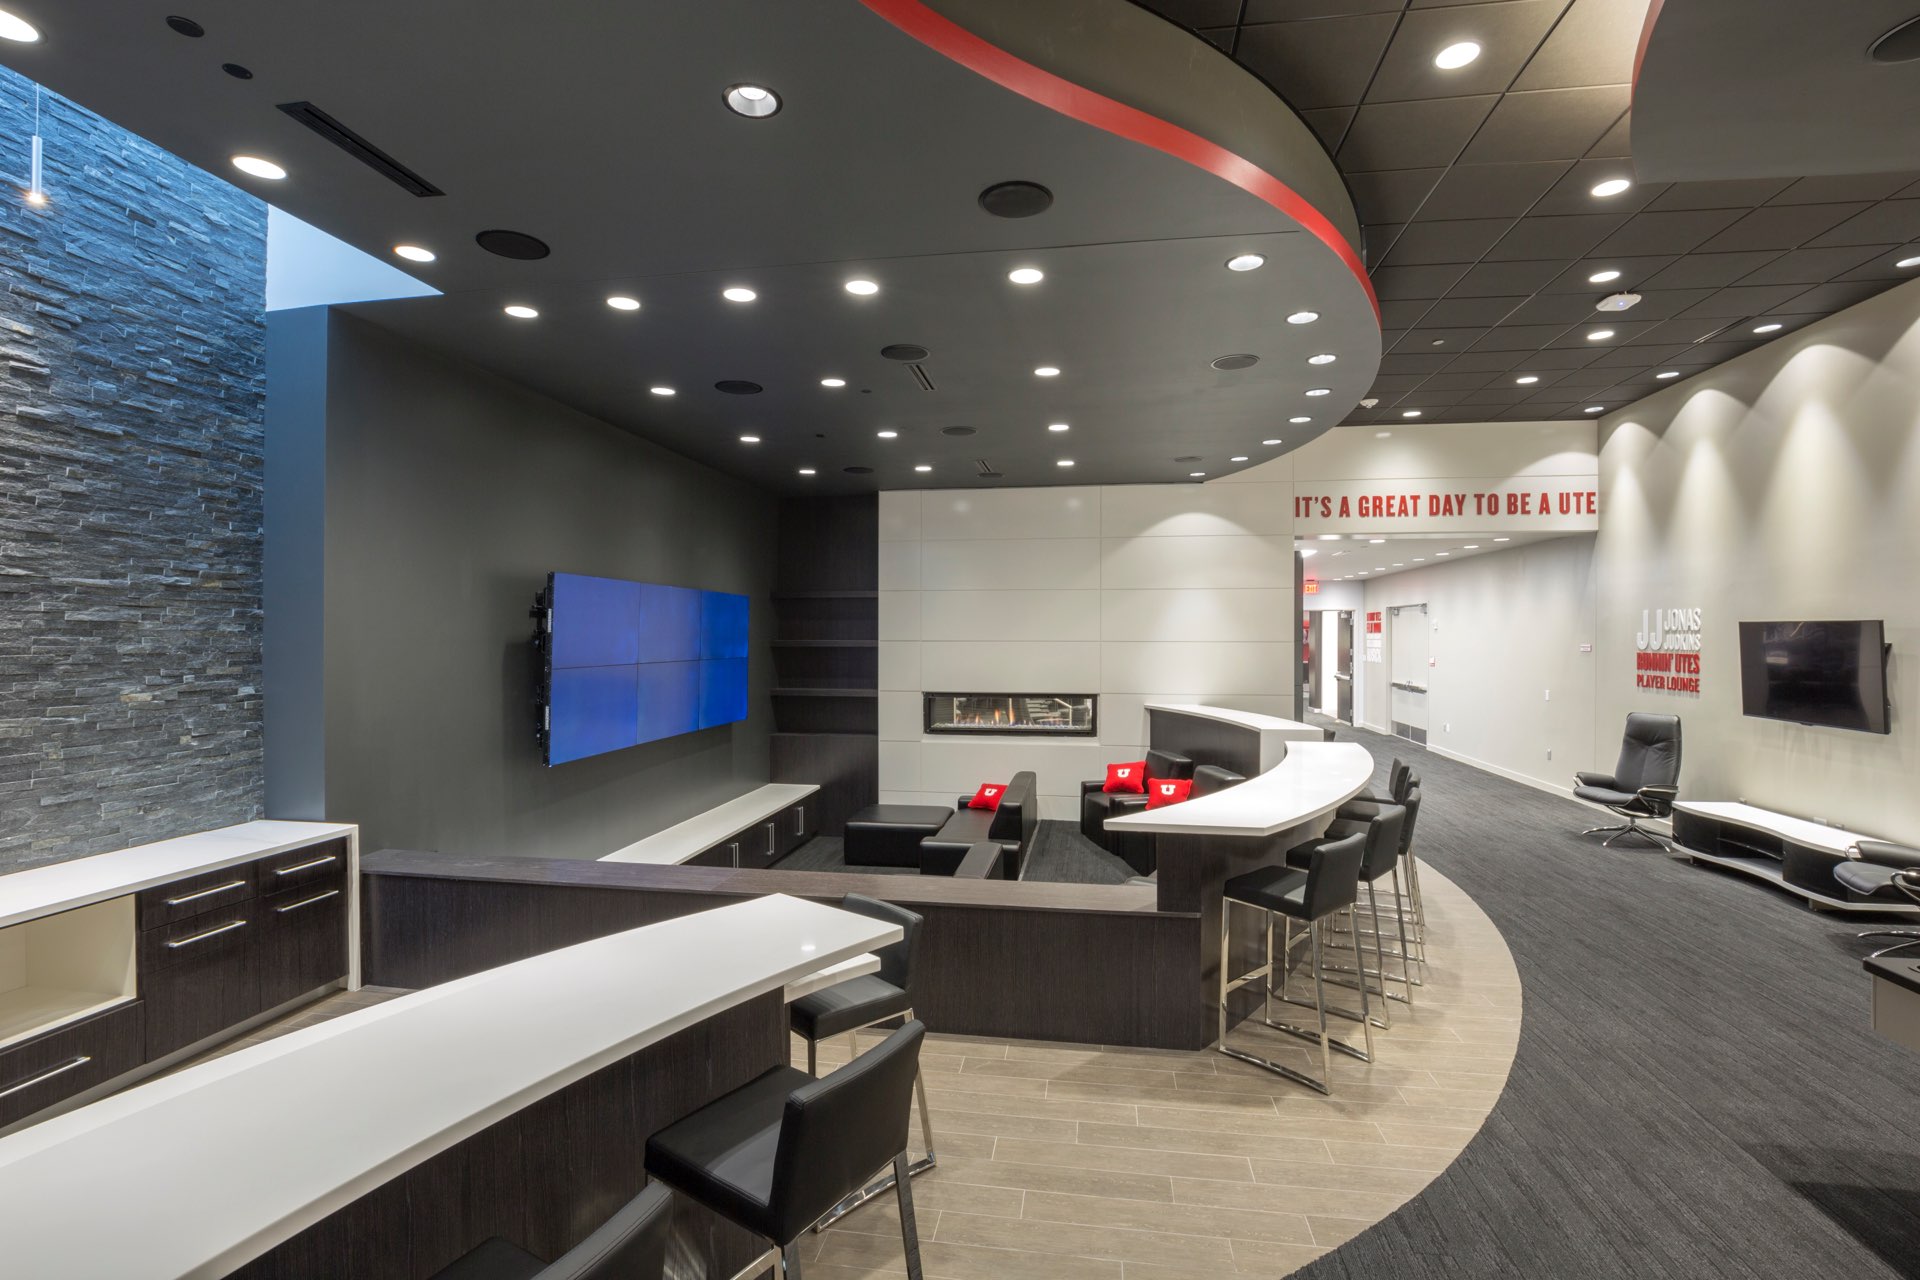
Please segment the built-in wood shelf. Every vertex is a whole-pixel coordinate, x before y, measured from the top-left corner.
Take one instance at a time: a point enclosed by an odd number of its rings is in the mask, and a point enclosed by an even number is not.
[[[101,902],[0,929],[0,1047],[53,1030],[136,997],[134,899],[129,896]]]
[[[817,687],[813,688],[776,688],[772,690],[773,697],[838,698],[854,698],[877,699],[877,690],[873,689]]]

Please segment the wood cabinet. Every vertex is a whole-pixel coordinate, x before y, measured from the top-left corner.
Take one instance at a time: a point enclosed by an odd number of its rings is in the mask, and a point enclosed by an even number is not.
[[[140,991],[146,1007],[146,1060],[153,1060],[225,1030],[263,1010],[258,971],[253,961],[254,941],[261,931],[257,900],[227,910],[207,913],[162,928],[142,931],[140,950]]]
[[[339,978],[347,969],[347,887],[342,874],[336,877],[260,898],[260,930],[256,937],[254,963],[260,984],[259,1003],[262,1010],[283,1004]]]
[[[110,1010],[0,1050],[0,1129],[44,1108],[137,1068],[143,1061],[143,1008],[138,1001],[129,1001]]]

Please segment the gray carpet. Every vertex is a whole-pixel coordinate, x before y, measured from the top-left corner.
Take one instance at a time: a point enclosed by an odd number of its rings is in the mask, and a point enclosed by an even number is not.
[[[1729,1277],[1920,1277],[1920,1060],[1868,1028],[1868,981],[1857,960],[1873,946],[1852,936],[1873,923],[1820,916],[1790,897],[1733,874],[1697,867],[1650,848],[1605,848],[1576,832],[1594,823],[1595,811],[1387,738],[1340,727],[1376,754],[1381,788],[1392,755],[1412,759],[1424,777],[1419,854],[1468,892],[1500,928],[1516,959],[1525,997],[1521,1042],[1508,1087],[1485,1128],[1455,1164],[1398,1213],[1298,1273],[1313,1280],[1445,1277]]]
[[[1106,884],[1123,883],[1135,873],[1125,862],[1082,837],[1075,822],[1041,821],[1029,852],[1025,879],[1031,881]],[[840,837],[815,837],[777,864],[778,869],[867,872],[887,874],[919,874],[915,868],[853,867],[847,866]]]

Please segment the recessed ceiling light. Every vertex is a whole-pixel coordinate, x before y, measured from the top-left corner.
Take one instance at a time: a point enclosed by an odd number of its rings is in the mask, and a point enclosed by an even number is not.
[[[1591,414],[1603,412],[1604,406],[1595,405],[1587,407],[1584,412]]]
[[[1435,553],[1437,557],[1449,557],[1452,553],[1448,551],[1440,551]]]
[[[1289,423],[1297,425],[1310,423],[1313,420],[1308,416],[1293,416],[1289,418]]]
[[[398,256],[409,261],[420,263],[429,263],[435,261],[437,255],[432,251],[421,246],[409,244],[402,244],[394,247],[393,252]]]
[[[1044,272],[1037,268],[1029,267],[1021,267],[1008,272],[1008,279],[1013,283],[1023,285],[1029,285],[1041,282],[1044,278]]]
[[[1330,353],[1320,353],[1309,357],[1307,362],[1311,365],[1323,365],[1330,364],[1336,361],[1337,356]]]
[[[1310,397],[1316,397],[1325,396],[1331,394],[1330,388],[1314,388],[1306,391],[1304,394]]]
[[[1511,540],[1509,537],[1497,537],[1492,540],[1497,543],[1507,542]]]
[[[810,468],[798,468],[798,474],[802,476],[812,476],[816,474],[816,469]]]
[[[1261,443],[1265,446],[1277,446],[1283,443],[1282,439],[1274,438],[1264,439]]]
[[[841,388],[846,386],[846,379],[835,377],[827,377],[820,379],[820,386],[828,388]]]
[[[1587,278],[1590,283],[1599,284],[1608,283],[1619,279],[1623,275],[1621,271],[1613,269],[1598,271]]]
[[[740,443],[749,445],[753,445],[761,443],[761,437],[756,435],[746,434],[739,437]]]
[[[670,386],[664,385],[655,385],[649,388],[652,395],[663,397],[673,397],[676,393],[676,389]]]
[[[1422,411],[1416,409],[1414,410],[1407,410],[1402,412],[1402,417],[1408,419],[1418,418],[1422,415]]]
[[[1441,69],[1448,70],[1459,69],[1470,64],[1480,56],[1482,49],[1478,43],[1471,41],[1461,41],[1443,48],[1435,57],[1434,64]]]
[[[1230,457],[1229,462],[1239,463],[1249,461],[1249,457],[1246,455],[1238,455]]]
[[[1298,325],[1313,323],[1320,318],[1319,313],[1311,310],[1302,310],[1290,314],[1286,318],[1288,323]]]
[[[1586,336],[1588,341],[1603,341],[1611,338],[1615,335],[1615,331],[1608,329],[1600,329],[1589,332]]]
[[[1317,549],[1301,549],[1298,553],[1302,559],[1312,558],[1318,554]]]
[[[1911,256],[1906,258],[1899,260],[1894,264],[1896,268],[1903,269],[1910,269],[1916,267],[1920,267],[1920,256]]]
[[[1424,557],[1415,557],[1412,562],[1415,563],[1424,563],[1427,559]]]
[[[1201,478],[1205,477],[1207,473],[1203,471],[1194,471],[1189,473],[1190,478]]]
[[[1375,438],[1383,440],[1386,439],[1391,438],[1392,433],[1389,431],[1380,431],[1375,433]]]
[[[1765,334],[1778,331],[1784,327],[1781,323],[1771,322],[1757,326],[1752,330],[1756,334]]]
[[[1263,266],[1266,260],[1262,255],[1251,253],[1245,253],[1229,258],[1225,265],[1230,271],[1241,272],[1251,271]]]
[[[1316,540],[1323,541],[1339,541],[1342,535],[1336,534],[1322,534],[1316,536]],[[1339,555],[1345,553],[1335,553]]]
[[[1405,567],[1405,562],[1392,562],[1392,567]]]
[[[930,473],[934,468],[928,464],[916,464],[913,470],[918,473]]]
[[[538,310],[532,307],[518,304],[513,304],[503,307],[505,314],[517,319],[530,319],[537,318],[539,314]]]
[[[1536,375],[1524,375],[1519,377],[1515,380],[1518,385],[1532,385],[1538,383],[1541,379]]]
[[[1064,423],[1053,423],[1048,426],[1049,431],[1055,433],[1061,433],[1070,430],[1070,424]]]
[[[606,298],[606,303],[610,308],[620,311],[631,312],[640,310],[642,305],[638,299],[624,295],[613,295]]]
[[[1033,372],[1036,377],[1049,378],[1058,376],[1061,372],[1059,368],[1051,366],[1041,366],[1035,368]]]
[[[724,100],[729,109],[742,116],[753,119],[763,119],[774,115],[781,109],[782,103],[777,93],[763,86],[743,83],[731,86],[724,91]]]
[[[1655,375],[1658,380],[1670,380],[1680,376],[1680,371],[1673,370],[1663,371]]]
[[[876,294],[880,290],[877,282],[861,278],[849,280],[843,285],[844,290],[849,293],[860,296],[870,296]]]
[[[1470,551],[1479,549],[1478,544],[1468,544],[1461,549]]]
[[[1074,459],[1060,459],[1056,461],[1056,467],[1069,468],[1075,465]]]
[[[1607,198],[1623,193],[1632,186],[1632,182],[1624,178],[1614,178],[1603,181],[1592,188],[1591,193],[1594,197]]]
[[[17,16],[5,10],[0,10],[0,38],[21,43],[34,43],[40,39],[40,33],[34,26]]]
[[[230,159],[233,166],[247,175],[266,180],[281,180],[287,178],[287,171],[279,165],[263,158],[247,155],[235,155]]]
[[[897,438],[898,432],[891,429],[883,429],[876,432],[877,438],[884,439],[892,439]]]
[[[1372,538],[1368,540],[1371,545],[1383,544],[1387,539],[1382,538]]]
[[[729,287],[723,291],[723,297],[727,300],[738,303],[745,303],[754,301],[757,297],[756,291],[750,288],[742,287]]]

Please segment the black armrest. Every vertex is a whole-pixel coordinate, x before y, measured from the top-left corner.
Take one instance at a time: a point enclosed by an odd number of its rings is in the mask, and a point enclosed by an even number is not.
[[[1005,878],[1002,868],[1005,850],[998,841],[989,840],[975,843],[960,861],[951,874],[954,878],[967,879]]]
[[[1582,771],[1575,774],[1577,785],[1596,787],[1612,790],[1618,790],[1615,777],[1611,775]]]
[[[1656,816],[1665,816],[1670,813],[1678,792],[1677,786],[1663,785],[1652,785],[1640,788],[1637,794],[1648,810]]]
[[[1877,865],[1898,868],[1909,868],[1920,867],[1920,849],[1894,842],[1871,839],[1859,839],[1853,847],[1862,860]]]
[[[1084,780],[1080,785],[1080,794],[1083,799],[1089,795],[1104,792],[1105,779]]]

